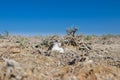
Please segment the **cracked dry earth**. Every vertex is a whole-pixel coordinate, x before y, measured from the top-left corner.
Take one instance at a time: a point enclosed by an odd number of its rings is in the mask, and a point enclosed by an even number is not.
[[[49,46],[47,46],[41,45],[43,39],[45,39],[49,41],[48,37],[28,37],[14,36],[10,36],[12,37],[0,39],[0,80],[120,80],[120,38],[119,36],[115,37],[111,37],[107,39],[103,39],[100,35],[100,37],[93,37],[93,38],[89,40],[85,40],[86,44],[89,43],[91,43],[90,48],[91,46],[91,49],[86,51],[86,50],[83,49],[83,50],[77,48],[77,47],[70,45],[69,46],[65,45],[63,46],[64,48],[64,53],[61,53],[57,51],[48,51]],[[65,39],[61,38],[59,39],[63,40]]]

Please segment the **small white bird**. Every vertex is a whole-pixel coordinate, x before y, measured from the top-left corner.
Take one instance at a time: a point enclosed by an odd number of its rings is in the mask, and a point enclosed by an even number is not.
[[[61,43],[55,42],[54,42],[53,46],[52,51],[59,51],[60,53],[64,53],[64,49],[58,46],[61,46]]]

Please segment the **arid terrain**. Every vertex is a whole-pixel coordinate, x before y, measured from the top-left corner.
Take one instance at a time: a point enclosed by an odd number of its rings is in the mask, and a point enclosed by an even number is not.
[[[120,80],[120,36],[118,35],[105,35],[101,36],[89,35],[88,36],[79,34],[81,35],[69,36],[71,35],[61,36],[56,35],[50,36],[35,36],[31,37],[19,36],[11,36],[13,35],[7,36],[1,36],[0,39],[0,80]]]

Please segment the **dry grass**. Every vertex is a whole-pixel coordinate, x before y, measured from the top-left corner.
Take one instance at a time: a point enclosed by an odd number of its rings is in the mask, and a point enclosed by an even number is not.
[[[30,37],[14,36],[10,36],[6,38],[0,38],[0,80],[119,80],[120,78],[120,37],[118,36],[111,36],[107,35],[105,36],[73,36],[66,36],[62,37],[58,36],[42,36]],[[63,44],[62,46],[66,52],[62,53],[61,53],[57,51],[53,51],[49,50],[48,49],[55,40],[57,40]]]

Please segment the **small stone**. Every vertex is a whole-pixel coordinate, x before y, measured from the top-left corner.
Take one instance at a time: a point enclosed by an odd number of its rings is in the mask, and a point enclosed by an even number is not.
[[[22,51],[18,48],[11,48],[10,51],[12,53],[20,53]]]

